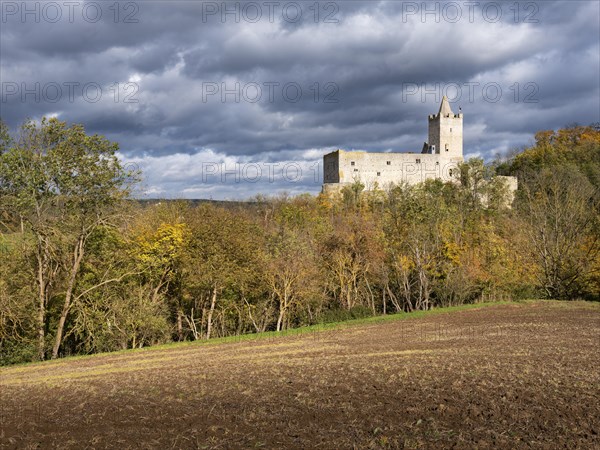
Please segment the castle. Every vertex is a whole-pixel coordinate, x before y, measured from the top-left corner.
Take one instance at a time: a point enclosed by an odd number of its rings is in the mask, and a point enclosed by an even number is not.
[[[323,160],[324,164],[324,176],[323,193],[338,192],[342,187],[352,184],[357,181],[361,182],[367,190],[371,190],[405,182],[409,184],[415,184],[430,178],[437,178],[447,181],[456,179],[456,172],[459,163],[463,162],[463,113],[454,114],[446,96],[444,96],[437,114],[428,116],[429,125],[428,142],[424,143],[421,153],[373,153],[362,151],[350,151],[338,150],[325,155]]]

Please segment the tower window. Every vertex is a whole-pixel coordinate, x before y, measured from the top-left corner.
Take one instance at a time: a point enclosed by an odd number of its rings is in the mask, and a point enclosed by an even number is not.
[[[449,148],[448,144],[445,144],[445,151],[448,152],[449,150]]]
[[[355,166],[355,162],[353,161],[351,161],[351,166]]]
[[[377,172],[377,176],[380,176],[381,174],[381,172]]]
[[[450,132],[452,132],[452,128],[450,128]]]
[[[356,168],[355,167],[354,172],[358,172],[358,169]]]
[[[418,157],[416,160],[417,165],[418,164],[422,163],[421,162],[421,161]]]
[[[388,165],[391,165],[391,161],[386,161],[387,166]]]

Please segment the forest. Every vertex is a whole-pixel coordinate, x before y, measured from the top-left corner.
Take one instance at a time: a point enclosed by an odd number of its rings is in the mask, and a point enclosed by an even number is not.
[[[26,122],[13,133],[0,120],[0,361],[2,365],[186,341],[286,329],[327,322],[504,299],[540,298],[600,300],[600,124],[537,132],[530,147],[499,156],[489,164],[474,158],[461,165],[454,182],[428,180],[416,186],[399,185],[367,192],[359,181],[343,189],[339,196],[312,195],[257,197],[244,202],[139,201],[133,194],[142,174],[125,168],[117,155],[119,145],[99,135],[89,135],[81,125],[70,125],[55,118]],[[511,205],[506,188],[495,175],[518,176],[519,188]]]

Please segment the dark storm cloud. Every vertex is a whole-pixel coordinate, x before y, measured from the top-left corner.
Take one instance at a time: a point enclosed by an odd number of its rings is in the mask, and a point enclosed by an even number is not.
[[[488,158],[499,152],[529,144],[535,132],[576,122],[585,124],[600,121],[599,4],[595,1],[567,2],[481,2],[471,10],[468,2],[417,2],[375,1],[320,2],[315,12],[314,2],[278,2],[271,12],[266,2],[138,2],[76,3],[72,18],[62,2],[62,19],[54,21],[47,2],[28,2],[29,15],[22,16],[22,2],[2,2],[0,45],[1,117],[13,127],[25,119],[53,115],[67,121],[84,123],[88,130],[105,134],[120,143],[123,157],[145,169],[147,194],[180,197],[244,198],[259,192],[318,190],[320,182],[309,172],[325,152],[338,148],[378,151],[419,151],[427,134],[427,115],[436,112],[442,94],[446,92],[465,113],[465,153]],[[281,173],[272,180],[203,179],[202,166],[207,163],[224,164],[226,169],[249,163],[301,164],[305,172],[291,181]],[[261,7],[261,17],[256,21],[252,4]],[[458,19],[453,15],[458,4],[462,16]],[[56,99],[55,84],[63,89]],[[303,15],[295,19],[298,6]],[[99,7],[102,17],[94,17]]]

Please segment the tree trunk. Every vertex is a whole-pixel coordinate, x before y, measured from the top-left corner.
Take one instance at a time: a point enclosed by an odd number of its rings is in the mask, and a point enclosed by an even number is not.
[[[190,316],[188,318],[188,316],[184,314],[183,317],[185,319],[189,326],[193,336],[194,340],[198,340],[200,336],[199,334],[194,316],[194,308],[191,308]]]
[[[284,308],[280,308],[280,312],[279,312],[277,324],[276,331],[281,331],[283,320],[285,314],[285,310]]]
[[[177,323],[178,339],[180,342],[183,341],[183,313],[180,308],[177,311]]]
[[[41,244],[38,244],[38,253],[37,257],[38,269],[38,283],[39,287],[38,300],[38,325],[37,323],[38,331],[38,355],[40,360],[45,360],[45,322],[46,290],[46,286],[44,276],[44,259],[41,253],[42,251]]]
[[[371,288],[366,275],[364,277],[367,288],[368,288],[370,300],[370,304],[372,311],[373,315],[376,315],[376,308],[374,295]]]
[[[211,304],[210,309],[208,314],[206,340],[210,339],[210,337],[212,329],[212,320],[215,308],[217,297],[217,289],[216,284],[213,290]]]
[[[288,307],[289,303],[289,290],[288,285],[289,284],[285,283],[282,294],[280,298],[280,309],[278,318],[276,331],[281,331],[284,325],[285,313]]]
[[[76,279],[84,254],[85,236],[83,235],[79,237],[79,238],[73,254],[73,264],[71,268],[71,272],[69,277],[65,299],[57,330],[52,353],[52,359],[57,359],[64,332],[64,327],[71,305],[71,301]]]

